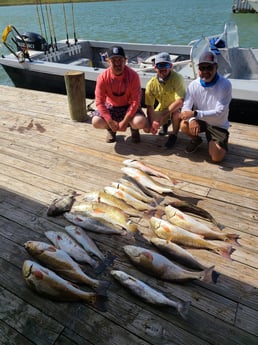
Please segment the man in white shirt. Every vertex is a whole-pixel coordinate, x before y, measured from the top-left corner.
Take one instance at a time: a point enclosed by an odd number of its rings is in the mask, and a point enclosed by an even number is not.
[[[217,163],[223,160],[228,149],[228,145],[229,131],[228,133],[229,124],[228,117],[229,107],[232,97],[232,86],[229,80],[218,74],[217,70],[218,68],[217,57],[212,51],[205,51],[200,57],[198,67],[199,78],[191,82],[188,87],[180,116],[181,121],[180,128],[183,133],[191,137],[191,141],[186,148],[185,153],[191,153],[195,152],[202,142],[202,138],[198,134],[205,131],[209,147],[209,154],[213,162]]]

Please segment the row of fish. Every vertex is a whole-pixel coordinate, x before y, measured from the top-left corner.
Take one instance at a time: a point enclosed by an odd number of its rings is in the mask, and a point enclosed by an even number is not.
[[[105,303],[107,296],[107,290],[110,285],[109,281],[95,279],[84,272],[80,265],[85,263],[91,266],[95,273],[99,273],[112,263],[115,258],[111,256],[106,258],[93,241],[82,228],[73,225],[65,227],[66,232],[47,231],[44,235],[54,244],[38,241],[27,241],[24,246],[28,253],[40,263],[30,260],[26,260],[23,265],[23,276],[27,285],[39,294],[46,296],[55,300],[68,301],[84,301],[93,306],[103,311],[105,310]],[[84,285],[91,288],[95,292],[89,292],[81,289],[75,284]]]
[[[213,230],[181,211],[189,212],[202,217],[220,227],[214,218],[205,210],[179,199],[175,198],[175,189],[181,187],[186,183],[178,181],[173,181],[166,175],[156,170],[151,168],[137,160],[125,160],[122,170],[124,177],[101,190],[90,192],[85,194],[82,201],[77,202],[75,193],[59,200],[54,200],[48,210],[48,217],[63,214],[66,219],[77,227],[98,233],[103,234],[119,235],[132,234],[138,229],[136,218],[140,219],[144,218],[148,219],[150,231],[152,235],[149,239],[151,244],[162,253],[136,246],[125,246],[123,249],[134,265],[147,273],[160,279],[175,282],[183,282],[194,279],[202,280],[208,283],[217,281],[218,273],[214,271],[214,266],[205,267],[188,251],[184,247],[204,248],[229,258],[233,250],[232,245],[226,242],[237,242],[238,236],[234,234],[226,234],[220,231]],[[122,271],[113,269],[110,273],[117,280],[135,294],[150,303],[175,307],[180,315],[185,318],[188,312],[190,301],[180,302],[173,301],[138,279]],[[45,233],[57,249],[59,244],[50,237],[51,232]],[[168,204],[164,203],[165,196],[174,197],[172,202]],[[92,268],[97,269],[97,265],[91,262]],[[214,239],[223,241],[220,245]],[[172,260],[180,263],[176,265]],[[183,268],[182,264],[190,269]]]

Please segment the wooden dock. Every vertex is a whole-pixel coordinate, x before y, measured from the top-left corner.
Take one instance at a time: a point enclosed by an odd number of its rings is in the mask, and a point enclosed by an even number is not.
[[[70,118],[66,96],[0,86],[0,285],[0,345],[146,345],[258,345],[258,132],[256,126],[233,123],[230,129],[230,150],[224,162],[218,165],[211,164],[208,159],[207,146],[203,143],[198,152],[192,155],[185,154],[184,149],[188,140],[180,134],[178,142],[173,150],[164,150],[165,137],[142,134],[142,144],[132,144],[129,132],[119,134],[117,144],[105,144],[105,131],[93,129],[90,122],[73,122]],[[140,300],[112,279],[108,269],[97,277],[112,281],[108,291],[107,312],[101,312],[82,303],[57,303],[35,294],[25,286],[21,271],[24,260],[31,258],[22,245],[29,240],[48,241],[43,233],[48,230],[61,230],[70,223],[62,217],[46,217],[47,206],[56,198],[74,191],[82,194],[94,190],[99,190],[122,177],[121,169],[124,159],[135,158],[167,174],[172,178],[187,182],[175,192],[178,196],[187,199],[210,212],[218,222],[224,225],[223,232],[236,233],[241,237],[230,260],[206,250],[190,250],[206,266],[214,265],[220,275],[216,284],[196,281],[180,284],[165,282],[141,272],[130,263],[123,250],[125,244],[146,245],[138,235],[135,239],[126,236],[91,234],[101,250],[116,256],[113,266],[134,275],[174,300],[190,300],[191,304],[187,320],[182,319],[175,311],[156,307]]]

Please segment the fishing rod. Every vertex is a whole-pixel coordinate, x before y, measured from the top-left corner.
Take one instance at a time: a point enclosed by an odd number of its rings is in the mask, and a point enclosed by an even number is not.
[[[66,43],[69,48],[70,46],[69,40],[68,29],[66,17],[66,14],[64,2],[63,0],[63,7],[64,17],[66,32],[66,39],[67,37]]]
[[[50,4],[50,0],[49,1],[50,16],[51,20],[52,28],[54,36],[55,48],[57,51],[58,49],[56,37],[54,24],[52,12]]]
[[[52,50],[54,50],[53,40],[51,30],[49,15],[48,10],[47,4],[45,4],[45,8],[47,19],[48,27],[50,38],[50,39]]]
[[[72,12],[72,19],[73,23],[74,35],[74,39],[75,45],[77,44],[78,40],[76,36],[75,22],[74,17],[74,8],[73,3],[71,0]]]
[[[45,20],[43,11],[43,7],[41,1],[42,0],[39,0],[40,7],[41,13],[41,15],[43,23],[45,34],[46,41],[48,42],[48,37],[47,33]]]

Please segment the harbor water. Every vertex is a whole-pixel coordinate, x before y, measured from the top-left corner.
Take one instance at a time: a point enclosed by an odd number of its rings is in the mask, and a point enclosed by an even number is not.
[[[55,36],[57,40],[71,37],[71,43],[73,37],[97,40],[127,42],[173,44],[185,44],[204,35],[218,34],[222,32],[225,22],[234,22],[238,25],[240,45],[244,47],[253,47],[258,48],[257,34],[258,22],[258,13],[232,13],[232,0],[129,0],[116,1],[92,2],[58,4],[51,4],[50,8],[52,14]],[[0,30],[4,30],[5,26],[12,24],[22,33],[28,31],[40,33],[49,41],[49,34],[46,10],[48,6],[42,5],[25,5],[23,6],[6,6],[0,7]],[[0,84],[7,85],[13,85],[8,77],[0,65]],[[6,49],[1,45],[1,55],[6,53]],[[42,12],[45,16],[42,22]]]

